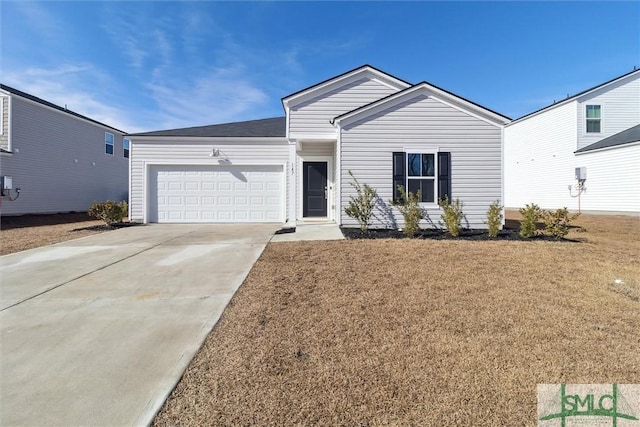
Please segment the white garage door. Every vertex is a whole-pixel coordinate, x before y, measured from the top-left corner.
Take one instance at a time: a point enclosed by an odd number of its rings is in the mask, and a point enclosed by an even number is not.
[[[149,222],[189,223],[198,222],[283,222],[284,206],[284,180],[283,167],[275,165],[255,166],[208,166],[165,165],[152,167],[150,173]]]

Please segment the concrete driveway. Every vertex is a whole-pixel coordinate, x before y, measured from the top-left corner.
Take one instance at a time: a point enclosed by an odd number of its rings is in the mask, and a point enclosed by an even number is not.
[[[217,225],[174,224],[131,227],[63,243],[0,257],[0,425],[108,425],[119,426],[148,424],[171,390],[278,227],[274,224]]]

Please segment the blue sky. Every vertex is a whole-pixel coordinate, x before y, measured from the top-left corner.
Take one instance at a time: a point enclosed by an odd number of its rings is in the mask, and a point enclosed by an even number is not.
[[[317,2],[192,2],[4,1],[0,3],[1,44],[0,81],[129,132],[193,126],[283,115],[281,97],[366,63],[413,83],[427,81],[501,113],[515,118],[640,66],[640,2]]]

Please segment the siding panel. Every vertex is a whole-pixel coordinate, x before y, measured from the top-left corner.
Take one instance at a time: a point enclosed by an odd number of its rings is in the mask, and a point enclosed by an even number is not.
[[[326,93],[320,96],[291,107],[289,114],[289,123],[290,137],[294,139],[311,134],[324,134],[335,133],[335,127],[330,124],[330,120],[339,115],[350,111],[396,92],[396,90],[372,78],[362,78]]]
[[[79,211],[86,211],[94,200],[128,200],[128,159],[123,158],[122,135],[112,130],[26,100],[12,95],[11,108],[12,155],[1,156],[0,174],[13,176],[13,185],[22,189],[19,199],[12,201],[4,200],[2,204],[2,215]],[[105,155],[104,131],[114,134],[115,155]]]
[[[625,130],[640,123],[640,75],[636,75],[633,79],[619,82],[612,86],[606,87],[580,99],[577,107],[578,121],[578,135],[577,150],[600,140]],[[585,130],[586,125],[585,116],[586,105],[602,105],[602,134],[587,134]]]
[[[354,192],[349,183],[351,179],[348,172],[352,171],[361,184],[367,183],[377,190],[380,199],[375,215],[373,227],[403,227],[402,215],[388,204],[392,196],[392,152],[410,148],[429,150],[436,148],[440,151],[451,152],[452,186],[452,198],[459,198],[464,204],[463,208],[466,218],[462,225],[473,228],[486,228],[486,213],[490,204],[501,197],[502,188],[501,175],[501,146],[502,130],[481,120],[424,95],[420,95],[389,109],[347,126],[342,130],[341,173],[342,180],[341,219],[344,226],[356,226],[357,222],[344,214],[344,209]],[[429,219],[422,222],[420,226],[429,227],[429,221],[441,227],[441,210],[436,206],[427,208]]]
[[[577,201],[569,196],[568,185],[574,184],[574,152],[576,148],[576,114],[577,102],[574,101],[541,114],[514,124],[505,128],[505,207],[510,208],[519,208],[533,202],[544,208],[556,208],[565,206],[571,209],[577,209]]]

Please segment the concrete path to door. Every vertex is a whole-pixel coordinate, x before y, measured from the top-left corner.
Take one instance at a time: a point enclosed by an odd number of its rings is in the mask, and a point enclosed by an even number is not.
[[[148,425],[168,395],[279,226],[266,224],[222,225],[171,224],[136,226],[0,257],[0,425],[59,426],[96,425]]]

